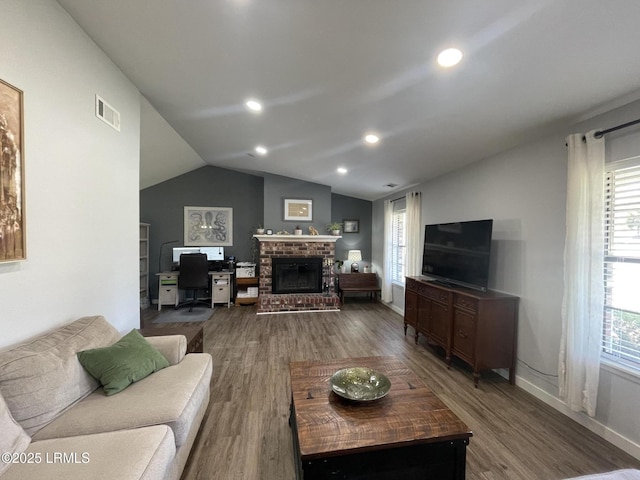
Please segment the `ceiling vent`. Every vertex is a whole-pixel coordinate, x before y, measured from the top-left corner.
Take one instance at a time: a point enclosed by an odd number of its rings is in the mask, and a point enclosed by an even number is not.
[[[119,132],[120,130],[120,113],[96,94],[96,116],[106,123]]]
[[[394,188],[398,186],[398,184],[392,183],[387,183],[389,184],[385,184],[384,186],[390,188]]]

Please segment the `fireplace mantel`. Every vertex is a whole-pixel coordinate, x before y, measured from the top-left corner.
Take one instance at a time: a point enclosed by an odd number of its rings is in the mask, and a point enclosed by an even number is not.
[[[271,235],[253,235],[253,237],[258,239],[258,241],[263,242],[331,242],[335,243],[337,240],[343,236],[325,235],[281,235],[273,234]]]

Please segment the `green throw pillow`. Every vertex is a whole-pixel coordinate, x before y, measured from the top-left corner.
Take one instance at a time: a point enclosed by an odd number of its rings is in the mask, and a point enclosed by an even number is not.
[[[87,371],[103,385],[106,396],[115,394],[123,390],[131,384],[140,380],[151,374],[169,366],[167,359],[141,335],[135,328],[111,346],[82,351],[77,354],[80,362]]]

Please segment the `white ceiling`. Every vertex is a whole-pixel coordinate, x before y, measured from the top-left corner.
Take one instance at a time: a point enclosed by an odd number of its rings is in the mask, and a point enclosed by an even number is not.
[[[332,186],[332,192],[372,200],[534,139],[536,135],[573,123],[582,115],[624,96],[633,96],[640,88],[640,0],[625,0],[251,0],[57,0],[148,99],[150,103],[207,164],[253,172],[267,172]],[[181,159],[159,157],[155,148],[151,159],[143,147],[141,163],[141,186],[165,180],[153,167]],[[441,49],[455,45],[465,53],[462,63],[449,71],[436,66],[434,60]],[[243,105],[248,96],[261,99],[266,107],[260,115],[249,113]],[[377,131],[382,139],[376,147],[365,146],[361,139],[367,131]],[[271,151],[266,157],[248,155],[258,143]],[[335,172],[340,165],[350,170],[346,176]],[[195,168],[191,157],[184,171]]]

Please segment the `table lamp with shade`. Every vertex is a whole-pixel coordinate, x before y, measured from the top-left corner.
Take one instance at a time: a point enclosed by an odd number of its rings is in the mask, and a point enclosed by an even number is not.
[[[352,262],[351,265],[351,273],[355,273],[359,272],[359,265],[357,262],[363,261],[362,260],[361,250],[349,250],[348,253],[348,260]]]

